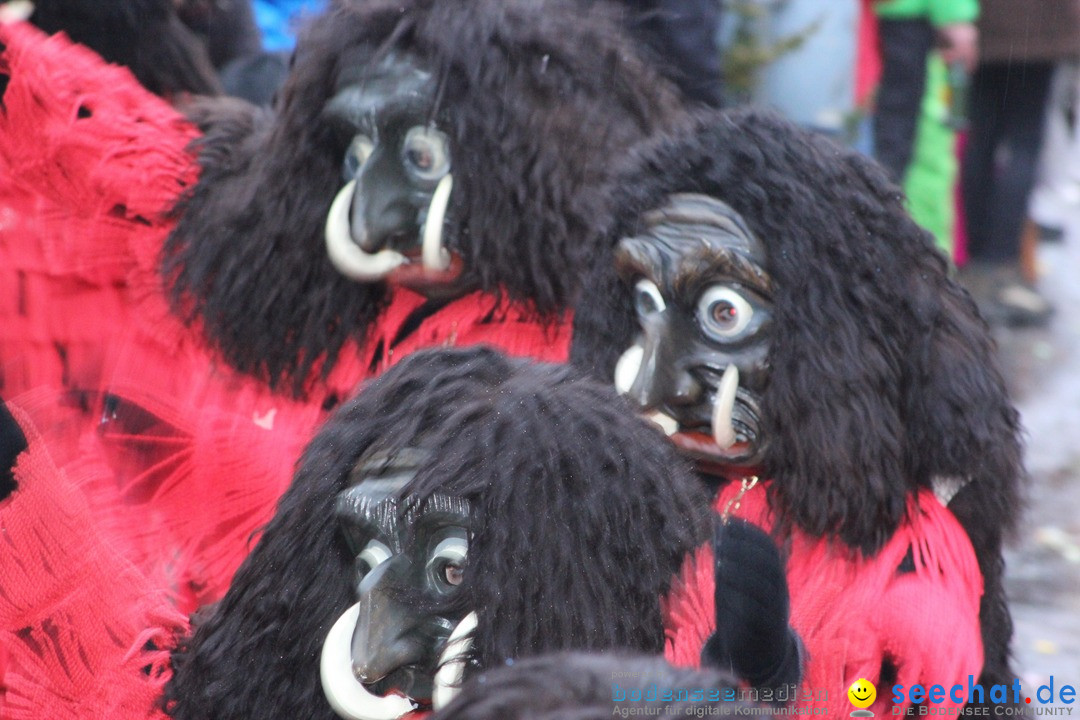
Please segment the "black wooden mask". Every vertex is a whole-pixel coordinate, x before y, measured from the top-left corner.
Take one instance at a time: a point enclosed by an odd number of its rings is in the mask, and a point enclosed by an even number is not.
[[[430,707],[437,685],[460,668],[461,662],[449,662],[447,670],[439,670],[451,658],[447,651],[456,626],[460,636],[468,632],[472,623],[458,601],[469,546],[469,504],[465,499],[437,494],[412,507],[401,494],[424,462],[428,454],[415,448],[404,448],[391,454],[381,453],[360,461],[351,476],[351,486],[338,495],[335,511],[340,528],[355,558],[356,603],[339,618],[324,645],[321,672],[325,694],[338,715],[351,720],[391,720],[418,707]]]
[[[326,246],[331,261],[341,274],[359,282],[384,281],[405,286],[435,297],[459,292],[454,285],[462,270],[462,261],[443,246],[442,236],[445,213],[452,187],[450,140],[432,118],[438,87],[431,73],[412,54],[391,52],[375,64],[358,63],[342,74],[336,93],[322,112],[346,145],[342,167],[344,185],[338,193],[326,218]]]
[[[771,343],[772,288],[765,249],[734,210],[715,198],[694,194],[675,194],[664,207],[646,214],[641,234],[621,240],[616,251],[616,263],[622,279],[634,286],[634,302],[642,333],[620,359],[616,369],[616,387],[662,426],[680,450],[704,465],[749,466],[759,463],[767,440],[761,426],[760,399],[769,377],[768,357]]]

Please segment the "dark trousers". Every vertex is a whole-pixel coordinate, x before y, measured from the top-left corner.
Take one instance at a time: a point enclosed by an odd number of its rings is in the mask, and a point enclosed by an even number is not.
[[[929,22],[921,19],[905,20],[882,19],[879,23],[879,33],[882,62],[882,69],[873,121],[873,137],[875,158],[885,167],[896,182],[901,183],[912,157],[918,122],[926,84],[926,59],[934,43],[935,33]]]
[[[988,63],[980,65],[973,76],[969,96],[969,137],[962,165],[962,186],[968,238],[968,254],[972,260],[993,263],[1018,261],[1022,227],[1027,215],[1028,202],[1035,179],[1054,64],[1050,62],[1026,62],[1014,60],[1008,63]]]

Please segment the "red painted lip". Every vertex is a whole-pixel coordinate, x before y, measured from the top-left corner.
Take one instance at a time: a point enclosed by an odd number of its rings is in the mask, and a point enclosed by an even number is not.
[[[409,262],[390,272],[386,277],[387,282],[396,285],[402,286],[423,294],[425,289],[441,287],[455,283],[463,273],[465,265],[463,259],[456,252],[451,252],[450,266],[445,270],[440,271],[424,268],[420,258],[420,250],[412,250],[403,253]]]
[[[755,449],[750,443],[743,441],[737,442],[726,450],[720,450],[710,435],[699,431],[678,431],[668,438],[682,454],[692,461],[698,471],[704,474],[714,476],[729,476],[734,472],[743,474],[756,466]]]
[[[402,697],[411,701],[416,704],[417,708],[404,714],[399,718],[417,718],[426,716],[432,712],[433,707],[431,698],[420,698],[414,697],[399,689],[393,688],[382,695],[381,697],[388,697],[394,695]]]
[[[743,441],[737,442],[726,450],[721,450],[710,435],[697,431],[685,431],[681,430],[668,437],[681,450],[697,455],[702,455],[719,460],[728,460],[745,457],[751,450],[749,443]]]
[[[404,690],[396,686],[392,686],[381,695],[381,697],[387,697],[392,695],[396,695],[410,700],[419,705],[420,709],[431,706],[431,698],[415,697],[409,694]]]

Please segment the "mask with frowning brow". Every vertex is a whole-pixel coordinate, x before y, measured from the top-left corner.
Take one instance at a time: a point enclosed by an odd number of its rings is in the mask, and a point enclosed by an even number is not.
[[[762,431],[760,399],[769,377],[768,355],[771,343],[772,283],[766,268],[767,258],[764,246],[751,232],[739,214],[718,199],[696,194],[671,195],[666,205],[645,215],[641,234],[619,241],[615,260],[622,280],[634,287],[633,298],[641,333],[616,365],[615,380],[618,390],[661,426],[679,448],[703,466],[755,466],[761,461],[767,440]]]
[[[323,646],[319,672],[326,697],[334,711],[344,720],[395,720],[418,708],[440,707],[454,694],[463,674],[469,643],[464,639],[475,625],[475,616],[454,607],[464,577],[468,546],[470,506],[465,499],[437,494],[415,507],[403,505],[402,492],[426,459],[426,453],[418,448],[404,448],[392,453],[382,453],[359,461],[350,478],[350,487],[338,495],[335,511],[340,529],[355,558],[356,603],[337,619]]]

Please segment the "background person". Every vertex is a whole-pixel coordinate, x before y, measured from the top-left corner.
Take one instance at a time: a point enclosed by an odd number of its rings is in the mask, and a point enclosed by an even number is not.
[[[983,0],[979,23],[981,60],[972,78],[969,99],[970,131],[962,166],[962,183],[968,242],[968,264],[962,269],[961,279],[990,323],[1017,326],[1045,324],[1054,310],[1050,302],[1022,277],[1020,266],[1021,235],[1040,154],[1052,75],[1058,61],[1080,55],[1080,3],[1076,0]]]

